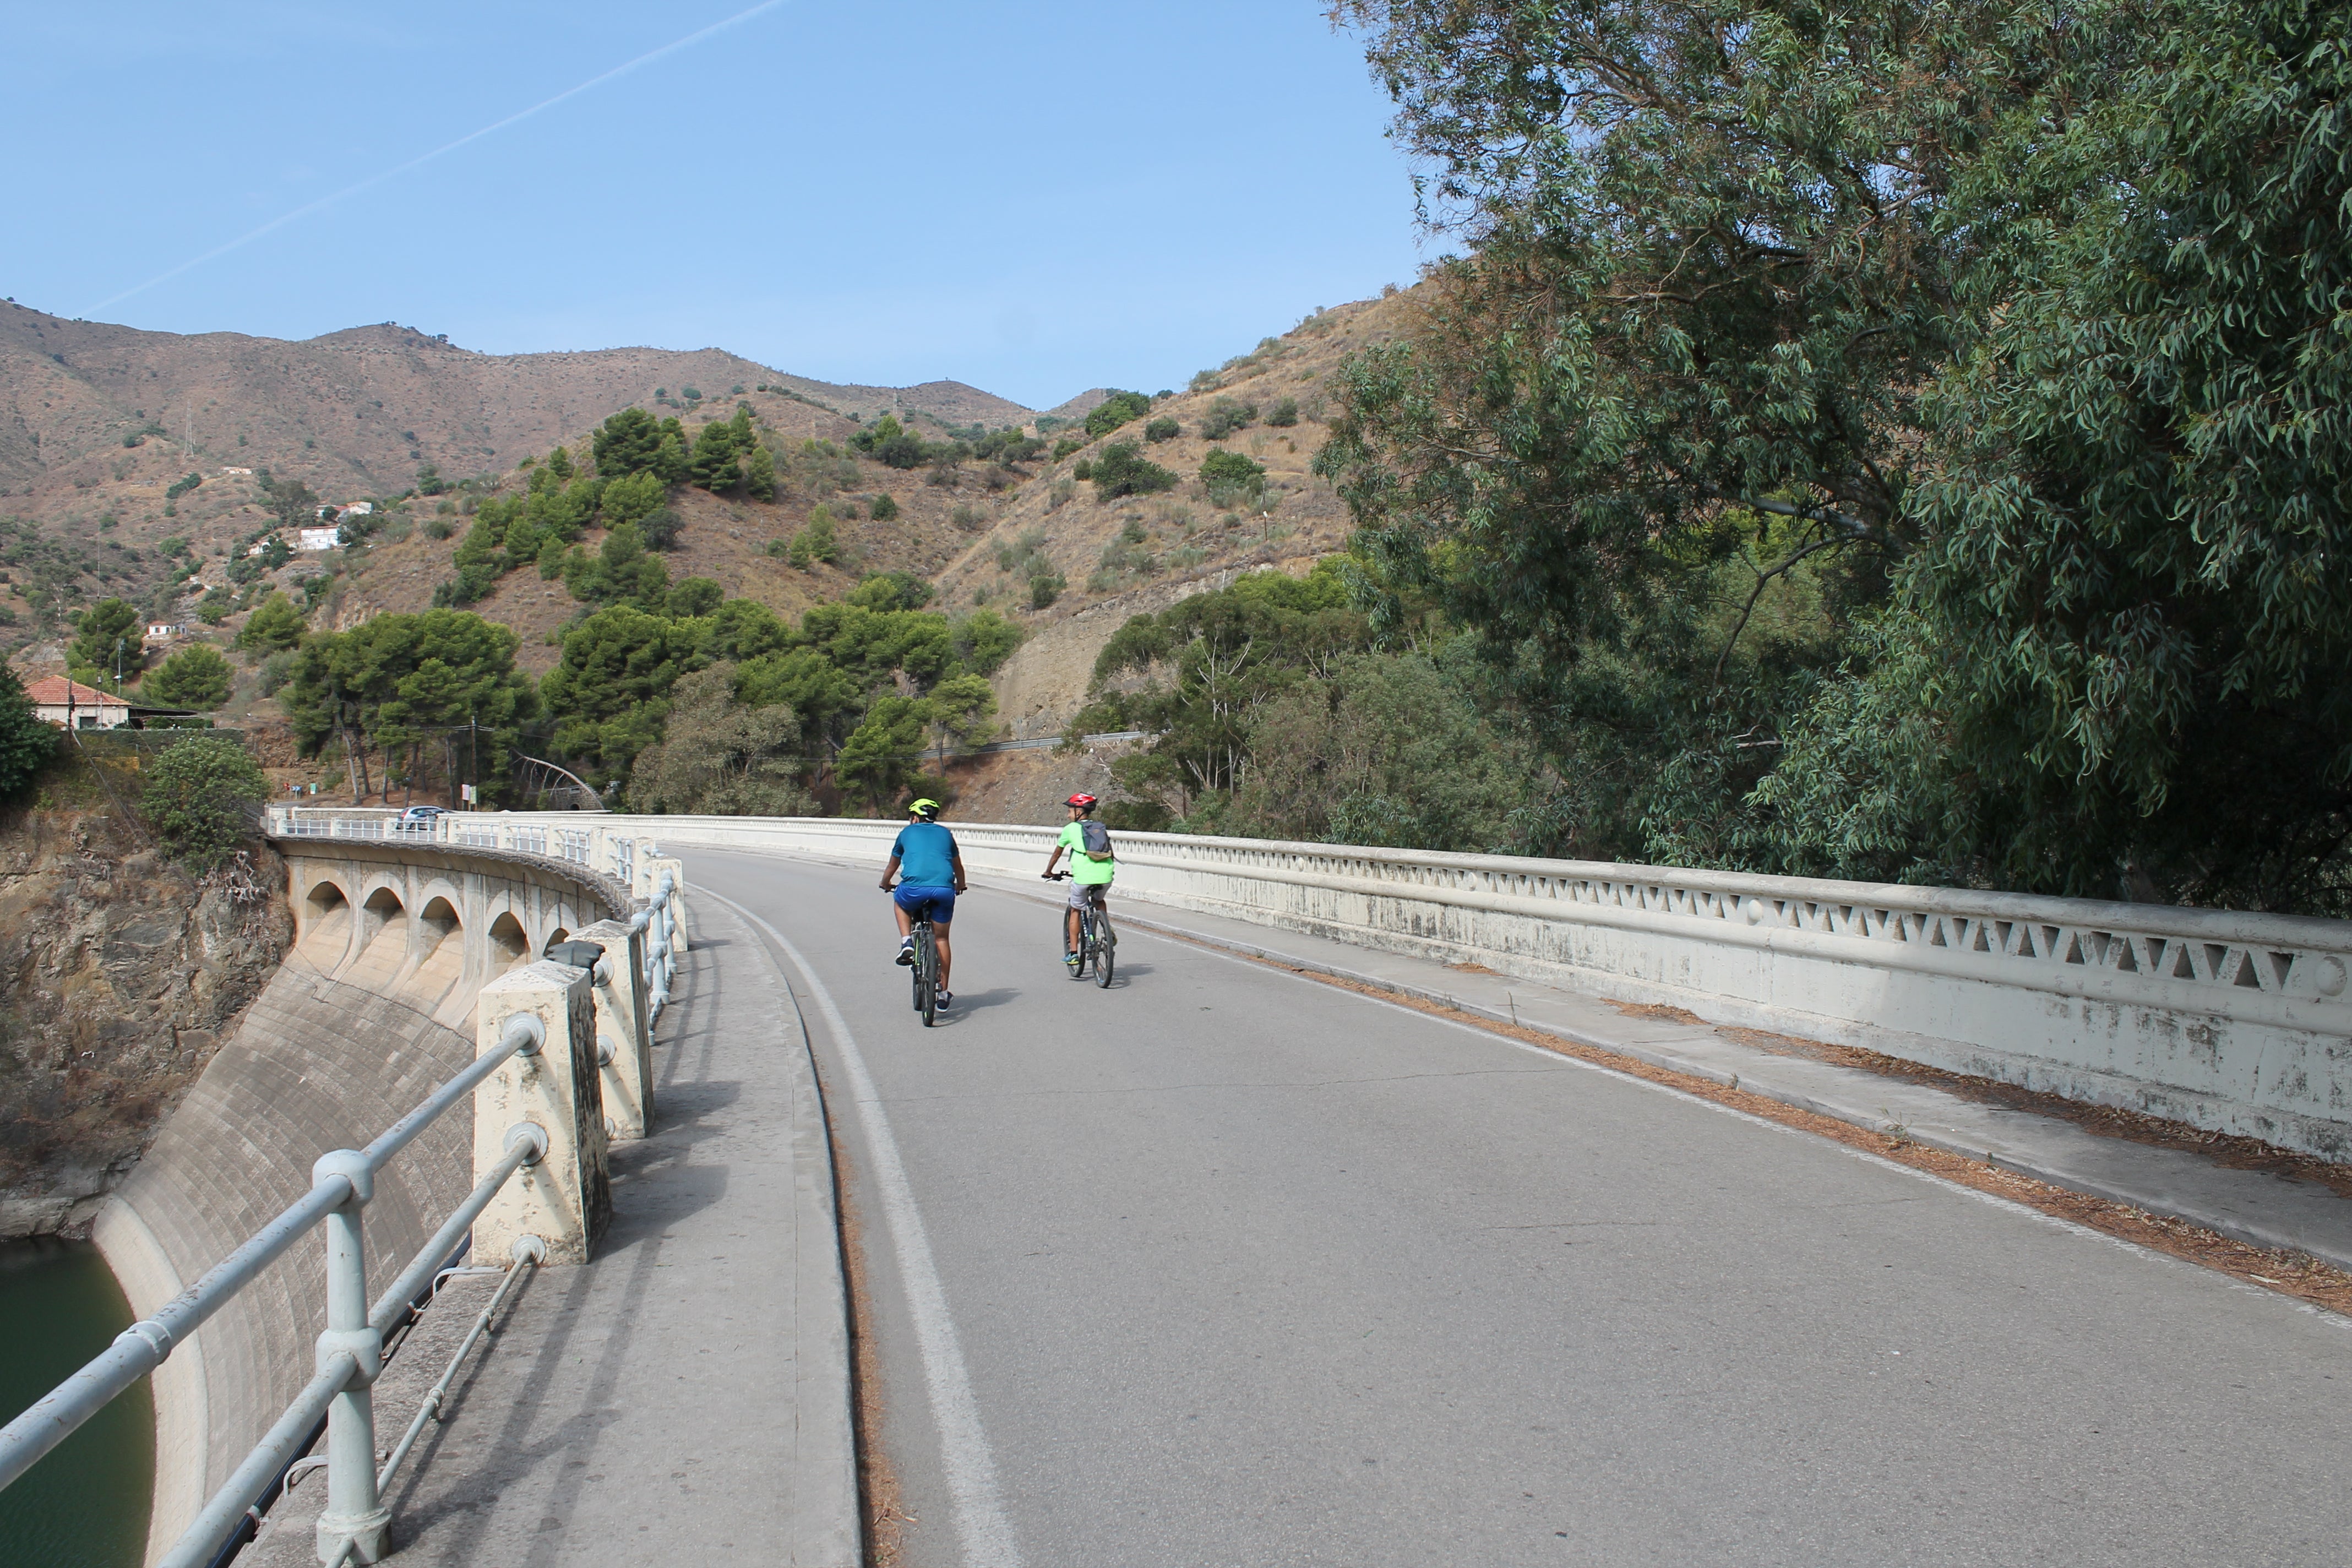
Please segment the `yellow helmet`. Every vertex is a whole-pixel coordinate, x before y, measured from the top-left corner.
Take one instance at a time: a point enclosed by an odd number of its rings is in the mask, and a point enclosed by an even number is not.
[[[940,804],[935,800],[925,798],[912,801],[908,808],[909,816],[928,821],[935,820],[940,809]]]

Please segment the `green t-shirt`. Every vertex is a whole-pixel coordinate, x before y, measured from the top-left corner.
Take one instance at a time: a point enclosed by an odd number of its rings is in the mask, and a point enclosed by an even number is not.
[[[1074,879],[1080,885],[1108,885],[1115,879],[1115,862],[1111,860],[1096,860],[1086,853],[1084,846],[1084,821],[1071,821],[1062,831],[1058,843],[1067,853]]]

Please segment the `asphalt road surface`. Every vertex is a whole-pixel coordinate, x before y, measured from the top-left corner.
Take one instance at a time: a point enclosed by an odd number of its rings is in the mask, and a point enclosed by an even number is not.
[[[2350,1563],[2352,1323],[1843,1148],[1486,1034],[1170,939],[1127,931],[1114,989],[1066,979],[1054,910],[985,886],[963,899],[955,925],[957,1004],[933,1030],[919,1025],[874,869],[697,852],[688,863],[705,937],[765,949],[725,960],[781,964],[808,1021],[860,1222],[882,1363],[883,1450],[898,1479],[908,1568],[1208,1568],[1229,1564],[2294,1564]]]

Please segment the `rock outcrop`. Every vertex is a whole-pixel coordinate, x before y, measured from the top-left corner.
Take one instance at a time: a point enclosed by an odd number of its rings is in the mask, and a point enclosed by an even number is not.
[[[273,852],[257,845],[225,870],[197,879],[163,858],[136,820],[119,808],[37,805],[0,819],[0,1237],[84,1232],[106,1193],[139,1161],[162,1122],[273,974],[292,937],[282,868]]]

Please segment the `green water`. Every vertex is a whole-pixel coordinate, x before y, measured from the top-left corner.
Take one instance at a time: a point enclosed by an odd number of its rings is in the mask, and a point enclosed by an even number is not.
[[[153,1479],[153,1409],[145,1381],[115,1400],[0,1495],[0,1568],[137,1568],[142,1559]],[[105,1348],[132,1320],[126,1299],[95,1248],[88,1244],[0,1241],[0,1423],[13,1417]]]

